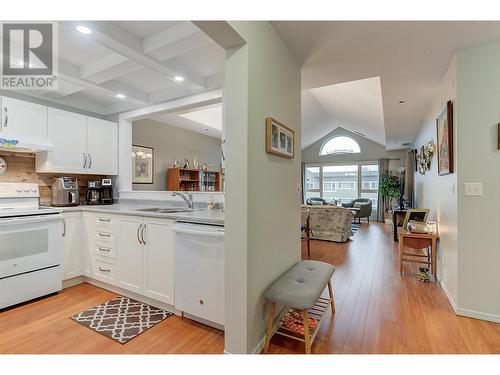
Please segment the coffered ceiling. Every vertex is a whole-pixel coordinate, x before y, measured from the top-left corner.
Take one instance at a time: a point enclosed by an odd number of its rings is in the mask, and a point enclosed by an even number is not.
[[[47,100],[76,107],[104,115],[109,115],[221,87],[223,82],[225,58],[224,50],[216,44],[190,21],[69,21],[59,23],[59,86],[58,90],[34,91],[26,91],[22,93]],[[78,31],[83,25],[85,33]]]

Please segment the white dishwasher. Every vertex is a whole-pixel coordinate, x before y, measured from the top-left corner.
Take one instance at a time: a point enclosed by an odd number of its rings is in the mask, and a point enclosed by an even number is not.
[[[172,228],[174,235],[175,273],[175,307],[188,314],[224,326],[224,227],[204,224],[182,223],[177,223]]]

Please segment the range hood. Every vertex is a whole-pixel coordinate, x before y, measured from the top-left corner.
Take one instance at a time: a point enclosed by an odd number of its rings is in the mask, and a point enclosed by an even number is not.
[[[7,132],[3,131],[5,132],[0,132],[0,151],[25,152],[34,153],[51,151],[55,150],[55,146],[46,138],[44,137],[22,134],[18,134],[11,132]]]

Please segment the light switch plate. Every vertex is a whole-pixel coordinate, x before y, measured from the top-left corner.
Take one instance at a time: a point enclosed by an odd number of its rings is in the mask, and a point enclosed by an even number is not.
[[[482,186],[483,188],[482,183],[465,183],[465,188],[464,193],[465,191],[465,196],[481,196],[483,195]]]

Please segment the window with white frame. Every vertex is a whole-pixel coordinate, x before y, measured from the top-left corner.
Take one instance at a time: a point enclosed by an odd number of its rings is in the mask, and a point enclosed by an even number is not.
[[[305,171],[304,194],[304,199],[312,197],[320,197],[324,199],[328,202],[347,203],[356,198],[369,198],[372,202],[373,206],[373,217],[376,217],[378,198],[378,194],[379,172],[377,164],[360,163],[349,165],[326,165],[306,166]]]
[[[349,137],[345,136],[335,136],[324,143],[320,150],[320,156],[328,155],[333,154],[341,154],[360,153],[361,151],[358,143],[353,139]]]

